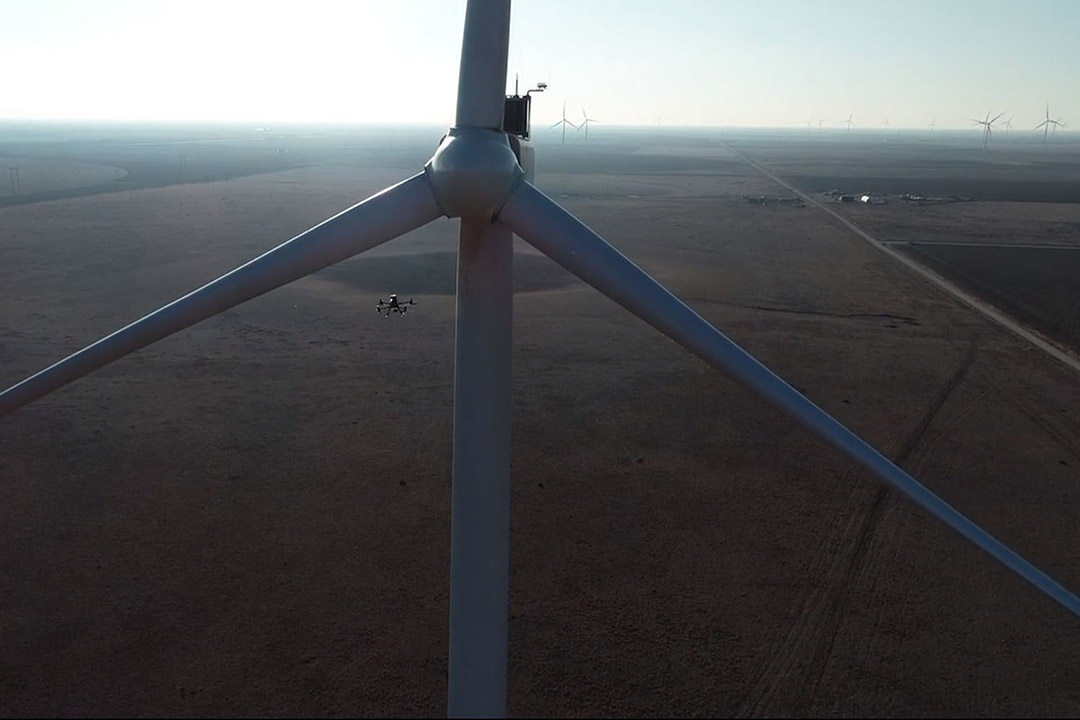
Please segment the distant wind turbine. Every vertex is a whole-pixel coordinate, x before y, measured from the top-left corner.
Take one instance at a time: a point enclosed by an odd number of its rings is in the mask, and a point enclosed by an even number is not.
[[[1048,103],[1045,109],[1045,120],[1033,129],[1037,130],[1041,128],[1044,130],[1044,147],[1046,144],[1049,131],[1052,126],[1056,132],[1057,127],[1063,124],[1057,119],[1051,120],[1049,116]]]
[[[852,119],[853,114],[849,114],[849,118],[845,121],[847,126],[847,132],[850,133],[850,131],[851,127],[855,125],[855,124]]]
[[[585,132],[585,139],[587,142],[588,136],[588,127],[590,123],[597,123],[598,121],[588,117],[584,107],[582,107],[583,121],[579,127],[578,125],[578,129],[584,128]]]
[[[1004,113],[1000,113],[991,120],[988,111],[984,120],[972,119],[974,123],[983,126],[983,143],[984,155],[988,149],[988,142],[992,134],[992,126]]]
[[[562,144],[565,144],[566,125],[570,125],[571,127],[578,128],[572,122],[567,120],[565,114],[566,106],[564,101],[563,108],[562,119],[550,126],[549,130],[557,127],[562,126]]]
[[[884,141],[887,142],[888,138],[889,118],[886,118],[883,123],[884,129],[884,135],[885,133]]]
[[[929,125],[930,133],[932,135],[936,126],[936,119],[937,118],[933,119]]]
[[[823,118],[818,117],[818,126],[819,132],[822,128],[822,125],[824,121],[824,118]]]
[[[1012,127],[1012,116],[1006,120],[1004,124],[1006,137],[1007,137]]]

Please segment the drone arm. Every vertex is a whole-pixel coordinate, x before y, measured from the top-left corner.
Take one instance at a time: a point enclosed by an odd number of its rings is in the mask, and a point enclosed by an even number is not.
[[[1075,614],[1080,615],[1080,599],[973,523],[748,354],[618,251],[527,181],[518,185],[499,213],[499,221],[553,260],[711,364],[727,372],[781,408],[946,523]]]
[[[236,305],[392,239],[442,216],[426,176],[421,173],[358,204],[204,286],[96,342],[0,393],[0,417],[5,415],[111,362]]]

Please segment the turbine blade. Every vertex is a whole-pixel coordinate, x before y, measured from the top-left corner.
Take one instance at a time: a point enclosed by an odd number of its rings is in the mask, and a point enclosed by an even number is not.
[[[505,104],[510,10],[510,0],[491,0],[483,2],[468,2],[463,33],[456,111],[456,125],[460,127],[469,126],[501,130]]]
[[[560,126],[560,125],[565,121],[562,120],[558,121],[548,128],[549,130]]]
[[[966,518],[793,388],[716,329],[608,243],[529,183],[523,181],[513,190],[497,218],[526,241],[589,284],[711,364],[723,370],[814,431],[963,535],[1079,617],[1080,599]]]
[[[1004,112],[1002,112],[997,115],[991,120],[990,119],[989,123],[992,124],[1002,117],[1004,114]]]
[[[0,393],[0,417],[5,415],[111,362],[236,305],[399,236],[443,215],[436,202],[426,174],[421,173],[350,208],[198,289],[92,344]]]

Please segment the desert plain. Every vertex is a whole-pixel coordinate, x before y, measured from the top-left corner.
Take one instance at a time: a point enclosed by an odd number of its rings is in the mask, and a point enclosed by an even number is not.
[[[7,716],[445,715],[456,223],[444,220],[196,325],[0,419],[0,714]],[[515,263],[510,714],[528,716],[1074,716],[1080,713],[1080,620],[755,395],[691,355],[518,240]],[[971,133],[895,136],[836,133],[610,129],[561,145],[553,133],[536,137],[537,184],[756,357],[948,501],[1075,592],[1080,589],[1080,375],[883,253],[816,206],[777,201],[792,194],[760,169],[823,201],[863,230],[989,302],[1071,354],[1080,344],[1080,146],[1018,141],[985,154]],[[6,387],[418,170],[439,141],[441,129],[58,127],[0,134],[0,382]],[[391,292],[418,301],[404,318],[380,316],[374,304]],[[885,204],[840,203],[822,192],[879,193]],[[955,199],[949,202],[903,202],[901,194]]]

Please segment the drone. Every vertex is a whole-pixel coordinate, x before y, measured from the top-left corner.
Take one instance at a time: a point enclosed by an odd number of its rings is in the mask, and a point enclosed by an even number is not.
[[[412,298],[407,301],[399,301],[396,294],[391,294],[386,302],[380,298],[376,308],[377,312],[384,313],[384,316],[388,318],[391,312],[396,312],[403,316],[408,311],[408,306],[417,304]]]

